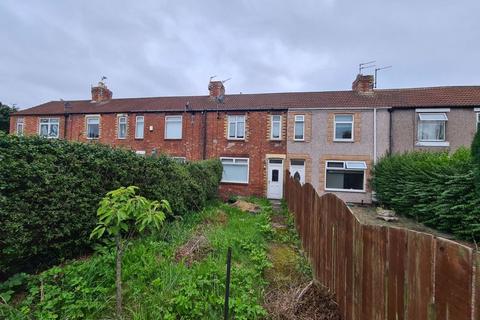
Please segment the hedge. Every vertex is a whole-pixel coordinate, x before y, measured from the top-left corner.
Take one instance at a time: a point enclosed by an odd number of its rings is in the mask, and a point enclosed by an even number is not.
[[[480,200],[475,191],[475,169],[471,154],[468,149],[462,148],[450,155],[445,152],[412,152],[399,155],[393,155],[384,157],[375,165],[371,182],[373,189],[380,204],[395,210],[399,214],[415,219],[419,222],[441,231],[453,234],[460,239],[480,241]]]
[[[104,145],[69,142],[60,140],[51,140],[35,137],[19,137],[0,133],[0,278],[19,271],[34,271],[65,259],[77,256],[87,251],[91,245],[89,235],[96,222],[96,211],[100,200],[107,192],[123,186],[135,185],[140,188],[139,193],[149,199],[167,199],[171,204],[175,215],[183,215],[190,211],[202,208],[208,200],[216,195],[222,172],[220,160],[210,160],[189,164],[181,164],[166,156],[154,157],[141,157],[131,151],[112,148]]]

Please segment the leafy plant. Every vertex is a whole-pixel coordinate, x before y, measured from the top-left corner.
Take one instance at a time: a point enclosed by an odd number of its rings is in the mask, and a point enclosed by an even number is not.
[[[450,155],[445,152],[438,153],[428,152],[413,152],[400,155],[386,156],[375,165],[373,172],[372,186],[376,192],[377,198],[382,205],[392,208],[398,213],[416,220],[441,231],[451,233],[460,239],[473,240],[480,240],[480,198],[475,193],[475,166],[469,149],[462,148]]]
[[[106,233],[115,239],[116,249],[116,278],[115,282],[116,286],[116,314],[121,317],[122,311],[122,258],[126,244],[131,238],[136,231],[141,232],[150,227],[159,229],[165,219],[165,213],[171,213],[171,208],[167,200],[155,201],[150,201],[145,198],[135,194],[138,188],[133,185],[128,187],[122,187],[116,190],[108,192],[101,202],[97,213],[99,221],[89,237],[94,238],[101,238]]]

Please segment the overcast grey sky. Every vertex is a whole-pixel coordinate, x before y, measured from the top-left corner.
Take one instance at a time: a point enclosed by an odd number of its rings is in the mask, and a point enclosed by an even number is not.
[[[350,88],[360,62],[376,60],[378,65],[394,65],[379,75],[379,88],[474,84],[480,86],[480,1],[408,0],[354,0],[308,0],[180,1],[33,1],[1,0],[0,5],[0,101],[23,108],[58,99],[90,99],[90,85],[96,83],[103,74],[108,77],[107,83],[115,97],[128,97],[207,94],[208,77],[215,74],[220,79],[233,78],[225,84],[227,93],[344,90]]]

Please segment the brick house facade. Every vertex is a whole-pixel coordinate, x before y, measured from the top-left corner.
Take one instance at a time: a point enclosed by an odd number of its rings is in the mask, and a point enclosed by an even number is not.
[[[232,194],[282,197],[282,188],[274,194],[273,182],[281,185],[285,170],[300,172],[301,181],[311,183],[319,193],[332,192],[347,202],[371,202],[372,196],[368,181],[372,167],[378,158],[388,153],[419,149],[438,150],[454,150],[462,145],[469,145],[480,123],[480,86],[468,86],[378,90],[373,88],[373,76],[358,75],[351,89],[346,91],[226,95],[223,82],[211,81],[208,87],[210,95],[204,96],[112,99],[112,92],[101,82],[91,90],[92,100],[70,101],[53,101],[18,112],[11,117],[10,132],[31,135],[39,134],[62,139],[85,142],[96,142],[133,150],[140,154],[150,155],[163,153],[189,161],[214,158],[221,158],[224,164],[224,180],[219,188],[224,198]],[[418,141],[419,119],[424,114],[423,118],[445,117],[443,141],[427,142]],[[349,165],[366,167],[363,172],[363,188],[359,190],[331,187],[327,174],[336,179],[334,185],[341,183],[341,170],[347,171]],[[337,131],[346,129],[351,138],[339,139]],[[428,139],[433,131],[427,126],[424,133]]]

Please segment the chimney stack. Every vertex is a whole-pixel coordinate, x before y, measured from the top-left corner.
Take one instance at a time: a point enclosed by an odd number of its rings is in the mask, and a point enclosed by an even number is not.
[[[92,102],[98,102],[107,101],[112,99],[112,91],[109,90],[103,81],[99,81],[97,86],[92,86],[91,91],[92,98]]]
[[[223,101],[223,100],[225,93],[225,88],[222,81],[212,81],[210,80],[208,87],[210,99],[215,100],[219,102]]]
[[[356,78],[352,84],[352,90],[356,92],[361,94],[364,93],[373,93],[374,81],[374,76],[372,75],[366,75],[358,74]]]

